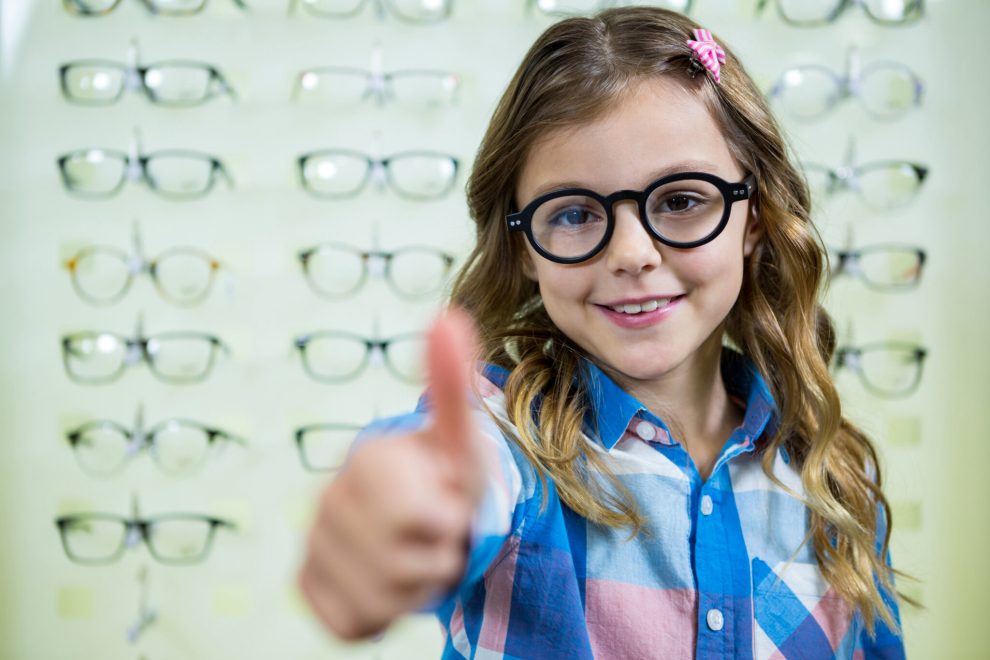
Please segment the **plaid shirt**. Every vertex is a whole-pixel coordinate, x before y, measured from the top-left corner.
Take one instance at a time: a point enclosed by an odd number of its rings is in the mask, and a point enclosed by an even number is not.
[[[904,658],[903,641],[880,622],[874,640],[867,635],[862,622],[824,581],[809,543],[801,545],[808,527],[807,507],[766,478],[760,464],[764,442],[775,426],[775,403],[763,378],[748,359],[726,348],[721,369],[729,393],[746,408],[744,422],[726,440],[709,478],[703,482],[690,456],[659,419],[590,362],[585,362],[591,401],[587,448],[605,458],[634,497],[647,522],[643,532],[627,542],[628,533],[587,522],[561,502],[551,480],[546,481],[547,506],[541,510],[542,485],[532,465],[483,411],[476,412],[493,465],[486,493],[473,522],[468,563],[462,582],[443,599],[425,609],[438,615],[446,635],[443,658],[631,659],[636,658]],[[414,413],[373,422],[355,442],[383,433],[410,430],[425,424],[429,402],[426,393]],[[506,371],[486,365],[478,389],[492,411],[504,419],[503,387]],[[803,494],[800,477],[782,448],[774,458],[773,471],[786,486]]]

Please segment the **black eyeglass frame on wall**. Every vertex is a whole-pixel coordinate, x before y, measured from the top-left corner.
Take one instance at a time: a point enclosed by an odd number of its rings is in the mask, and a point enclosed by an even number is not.
[[[681,249],[688,249],[701,246],[715,239],[724,229],[728,222],[734,202],[752,198],[756,191],[756,181],[754,173],[747,174],[740,183],[731,183],[713,174],[702,172],[680,172],[663,177],[651,183],[643,190],[621,190],[606,196],[587,189],[573,188],[552,191],[531,201],[520,211],[508,214],[505,219],[508,231],[524,231],[531,246],[543,257],[554,262],[564,264],[576,264],[590,259],[599,253],[608,243],[614,230],[615,222],[613,207],[617,201],[634,200],[638,204],[640,221],[652,238],[668,246]],[[647,200],[656,189],[671,183],[687,180],[700,180],[715,186],[723,196],[722,217],[715,228],[708,234],[696,240],[683,242],[672,240],[661,235],[648,220]],[[600,203],[605,210],[607,224],[605,232],[598,244],[585,254],[573,257],[563,257],[550,253],[541,245],[533,233],[532,222],[535,211],[543,204],[554,199],[569,196],[580,196],[589,197]]]

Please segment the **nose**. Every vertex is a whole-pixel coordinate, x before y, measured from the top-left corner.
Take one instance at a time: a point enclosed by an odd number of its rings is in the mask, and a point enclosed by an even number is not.
[[[638,204],[633,200],[624,200],[617,203],[613,210],[615,222],[613,233],[605,250],[606,265],[613,272],[623,272],[636,275],[643,271],[657,268],[661,262],[661,255],[652,236],[648,232],[640,220]]]

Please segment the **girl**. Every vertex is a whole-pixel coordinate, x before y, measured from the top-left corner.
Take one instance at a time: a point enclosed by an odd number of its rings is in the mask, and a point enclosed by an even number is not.
[[[300,577],[301,588],[324,624],[344,638],[358,638],[380,631],[402,613],[418,609],[436,612],[446,631],[444,657],[525,658],[903,658],[889,554],[890,518],[873,445],[844,417],[827,366],[834,347],[833,326],[816,300],[826,257],[809,217],[809,195],[763,98],[734,55],[687,18],[658,8],[628,7],[556,23],[535,42],[500,101],[478,153],[467,192],[478,240],[453,288],[452,302],[476,321],[482,368],[470,369],[476,349],[471,322],[456,309],[432,328],[427,353],[430,388],[413,414],[374,423],[355,441],[347,465],[324,492]]]

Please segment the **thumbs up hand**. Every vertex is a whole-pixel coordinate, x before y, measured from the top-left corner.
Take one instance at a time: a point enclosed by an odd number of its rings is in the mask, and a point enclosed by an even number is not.
[[[444,593],[458,582],[465,568],[471,519],[485,491],[486,471],[469,400],[470,377],[475,359],[475,335],[469,316],[454,309],[435,323],[428,333],[426,360],[432,407],[431,423],[420,431],[386,437],[364,443],[353,452],[344,470],[323,491],[298,581],[303,594],[322,622],[339,637],[355,640],[381,631],[399,616],[425,604],[431,597]]]

